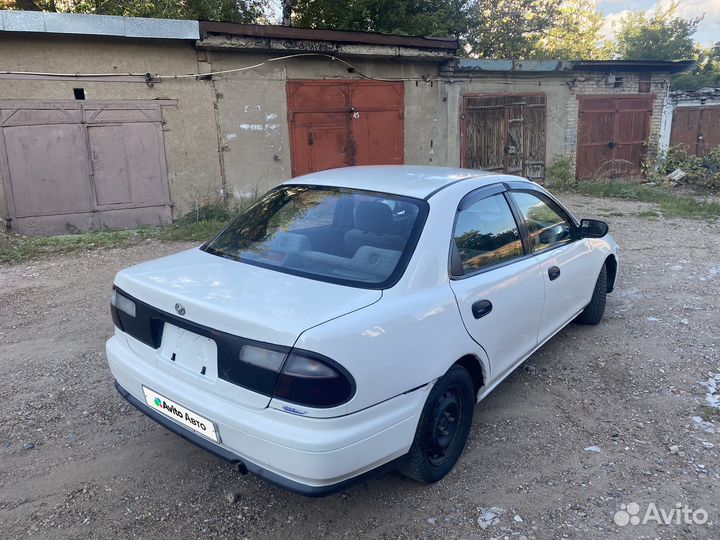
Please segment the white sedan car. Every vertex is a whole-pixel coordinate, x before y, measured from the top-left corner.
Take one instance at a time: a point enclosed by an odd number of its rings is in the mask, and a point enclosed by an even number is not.
[[[329,494],[381,470],[397,468],[413,479],[428,483],[438,481],[450,471],[462,453],[471,426],[474,406],[532,353],[571,321],[596,325],[602,318],[607,293],[612,291],[618,271],[618,248],[603,221],[578,220],[541,186],[518,177],[462,169],[402,166],[375,166],[331,170],[296,178],[274,189],[203,246],[121,270],[115,279],[111,302],[115,333],[107,343],[107,354],[118,391],[135,407],[172,431],[248,471],[297,492],[314,496]]]

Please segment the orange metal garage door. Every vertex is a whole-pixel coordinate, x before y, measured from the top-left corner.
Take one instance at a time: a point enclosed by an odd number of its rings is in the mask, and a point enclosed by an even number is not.
[[[330,168],[353,165],[400,164],[404,162],[403,118],[404,114],[404,83],[367,81],[290,81],[287,86],[288,104],[293,176]]]

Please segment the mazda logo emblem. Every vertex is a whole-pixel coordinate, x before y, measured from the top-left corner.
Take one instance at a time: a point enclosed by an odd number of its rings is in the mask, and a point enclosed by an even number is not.
[[[175,310],[180,316],[185,315],[186,311],[184,306],[182,304],[178,303],[176,303],[175,306]]]

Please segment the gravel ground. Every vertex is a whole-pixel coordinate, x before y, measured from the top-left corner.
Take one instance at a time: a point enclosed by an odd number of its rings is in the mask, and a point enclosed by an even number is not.
[[[423,487],[393,472],[326,499],[306,499],[244,475],[157,425],[126,404],[115,392],[104,354],[104,343],[112,330],[108,307],[112,276],[126,265],[181,250],[188,245],[149,242],[135,247],[60,255],[31,263],[0,267],[0,358],[3,370],[0,388],[0,538],[177,537],[239,538],[266,535],[274,537],[495,538],[720,538],[720,411],[712,406],[712,377],[719,373],[720,279],[720,223],[641,218],[636,215],[652,205],[566,196],[564,200],[582,216],[604,216],[622,247],[621,276],[617,289],[609,298],[604,322],[598,327],[569,326],[533,356],[475,409],[474,425],[466,450],[453,472],[439,484]],[[708,512],[708,524],[615,524],[615,513],[635,501],[643,517],[650,502],[667,513],[679,504]]]

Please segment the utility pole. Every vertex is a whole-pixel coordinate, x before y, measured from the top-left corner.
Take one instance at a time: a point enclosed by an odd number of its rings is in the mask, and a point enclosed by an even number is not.
[[[282,6],[282,26],[291,26],[292,21],[291,21],[294,4],[294,0],[282,0],[281,4]]]

